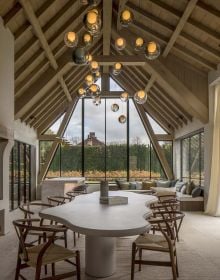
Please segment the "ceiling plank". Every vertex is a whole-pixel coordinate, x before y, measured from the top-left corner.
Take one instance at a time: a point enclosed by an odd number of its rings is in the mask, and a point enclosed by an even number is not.
[[[111,32],[112,18],[112,0],[103,0],[103,55],[109,55],[110,53]],[[109,68],[108,66],[104,66],[103,69],[103,73],[107,73],[109,72]]]
[[[176,41],[179,35],[184,27],[185,24],[190,16],[198,1],[199,0],[190,0],[187,5],[184,12],[177,25],[174,32],[173,33],[166,47],[163,52],[163,57],[166,57],[169,53]]]
[[[218,44],[220,39],[220,34],[214,30],[208,27],[201,22],[199,22],[193,19],[194,18],[189,18],[187,22],[187,24],[188,24],[194,27],[198,30],[204,32],[208,36],[215,40]],[[154,1],[156,0],[147,0],[149,1],[154,5],[162,9],[177,19],[179,19],[181,16],[181,12],[173,7],[168,5],[160,0]],[[200,0],[197,5],[197,7],[199,7],[201,2]]]
[[[198,7],[204,11],[205,13],[209,13],[211,16],[216,17],[217,21],[218,20],[220,19],[220,10],[219,12],[216,8],[215,10],[212,6],[206,4],[206,3],[199,1],[198,3]]]
[[[15,19],[18,15],[22,13],[23,9],[22,11],[22,7],[19,2],[16,2],[14,6],[3,16],[4,25],[7,26],[9,25],[11,21]]]
[[[180,39],[181,38],[188,43],[189,43],[197,48],[211,56],[215,59],[219,60],[220,54],[217,50],[200,41],[187,33],[182,31],[179,35]],[[131,9],[137,14],[141,16],[146,17],[147,16],[151,21],[156,23],[161,26],[161,28],[165,29],[170,32],[175,32],[175,28],[161,18],[157,17],[142,9],[132,3],[128,3],[127,6]],[[151,30],[148,28],[144,27],[144,25],[136,21],[134,27],[137,26],[141,29],[142,28],[146,31],[144,32],[149,32],[153,33],[156,37],[157,40],[158,38],[163,40],[163,43],[168,44],[169,40],[169,38],[167,41],[167,38],[156,32]],[[183,47],[181,46],[182,45],[176,44],[172,47],[180,52]],[[186,55],[190,54],[188,51],[188,54]]]
[[[62,88],[69,102],[72,101],[72,98],[67,86],[62,76],[60,77],[58,77],[58,81],[59,81]]]
[[[33,29],[39,40],[41,45],[45,52],[47,57],[50,62],[51,66],[56,70],[58,67],[57,63],[51,50],[46,39],[38,20],[35,14],[30,2],[27,0],[19,0],[24,10],[27,17],[31,24]]]

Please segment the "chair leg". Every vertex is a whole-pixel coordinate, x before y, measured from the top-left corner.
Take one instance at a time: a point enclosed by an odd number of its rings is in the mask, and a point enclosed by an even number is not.
[[[41,265],[37,265],[35,275],[35,280],[40,280],[41,270]]]
[[[131,270],[131,280],[134,280],[134,275],[135,261],[136,248],[136,244],[133,242],[132,247],[132,255]]]
[[[80,237],[80,233],[78,233],[78,239]]]
[[[176,265],[176,272],[178,278],[179,276],[179,271],[178,266],[177,253],[176,248],[174,253]]]
[[[81,279],[80,266],[80,255],[79,251],[76,251],[76,268],[77,276],[77,280],[80,280]]]
[[[64,245],[66,249],[67,247],[67,231],[64,231]]]
[[[142,249],[139,249],[139,259],[141,262],[142,259]],[[139,265],[139,271],[141,271],[141,263]]]
[[[55,263],[53,263],[51,264],[52,272],[52,276],[55,276]]]
[[[18,255],[17,262],[16,271],[15,276],[15,280],[18,280],[19,278],[20,271],[21,261],[20,257]]]
[[[172,268],[173,280],[177,280],[177,273],[175,259],[173,249],[170,253],[171,264]]]
[[[75,248],[76,245],[76,234],[77,233],[73,232],[74,245]]]

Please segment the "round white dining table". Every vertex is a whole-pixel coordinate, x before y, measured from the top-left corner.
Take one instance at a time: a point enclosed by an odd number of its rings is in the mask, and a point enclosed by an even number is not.
[[[124,196],[128,197],[128,204],[120,205],[114,205],[100,204],[99,200],[100,192],[96,192],[84,195],[79,195],[71,202],[58,206],[46,209],[40,212],[40,216],[43,218],[53,220],[63,224],[73,231],[78,232],[85,235],[85,270],[88,275],[95,277],[107,277],[113,274],[116,269],[115,242],[117,237],[121,237],[137,235],[149,230],[150,226],[146,219],[151,214],[151,210],[147,206],[151,203],[157,201],[157,198],[151,195],[139,194],[123,191],[110,191],[109,196]]]

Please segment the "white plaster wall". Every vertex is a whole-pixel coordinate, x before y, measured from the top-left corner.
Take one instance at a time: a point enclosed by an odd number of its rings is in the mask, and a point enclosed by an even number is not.
[[[4,27],[2,19],[0,17],[0,126],[6,131],[13,131],[14,117],[14,40],[13,36],[9,30]],[[7,216],[9,209],[9,157],[11,149],[13,145],[13,139],[8,139],[2,135],[2,137],[6,138],[7,144],[2,153],[1,154],[1,158],[0,160],[4,163],[0,171],[0,176],[2,176],[1,184],[0,188],[3,189],[3,199],[0,200],[0,208],[2,215],[0,218],[1,224],[1,233],[7,233]]]
[[[34,146],[38,144],[37,135],[36,131],[32,128],[24,123],[23,124],[20,120],[16,120],[15,122],[14,120],[14,138],[15,140],[23,142]]]

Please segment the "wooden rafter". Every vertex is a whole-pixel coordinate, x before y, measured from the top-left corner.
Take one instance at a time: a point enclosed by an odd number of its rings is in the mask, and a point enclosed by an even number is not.
[[[147,83],[147,84],[144,89],[145,92],[148,93],[152,87],[154,83],[156,80],[155,76],[153,75],[152,74],[150,78]]]
[[[173,174],[168,162],[162,149],[159,144],[156,136],[155,135],[149,120],[142,106],[138,105],[139,104],[134,103],[137,110],[142,121],[144,127],[150,139],[156,153],[158,157],[166,175],[169,180],[172,180],[173,178]]]
[[[112,0],[103,0],[103,55],[109,55],[110,53],[110,48],[111,34],[112,16]],[[109,72],[109,68],[108,66],[104,66],[103,69],[103,73],[107,73]]]
[[[190,0],[187,5],[184,12],[177,25],[174,32],[173,33],[166,47],[163,52],[163,56],[166,57],[175,43],[184,26],[186,22],[190,16],[198,1],[199,0]]]
[[[12,20],[14,20],[22,11],[22,7],[19,2],[16,2],[14,6],[13,6],[11,10],[9,10],[5,16],[4,15],[3,19],[5,26],[8,26]]]
[[[192,26],[198,30],[203,32],[207,35],[206,36],[210,37],[218,43],[219,43],[219,38],[220,34],[216,31],[208,27],[201,22],[199,22],[192,18],[189,18],[187,22],[190,26]],[[153,4],[151,5],[155,5],[163,10],[170,15],[177,19],[179,19],[181,16],[181,12],[173,7],[160,0],[155,1],[153,0],[147,0],[149,1]],[[197,5],[197,7],[200,7],[201,1],[199,1]]]

